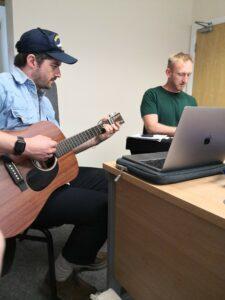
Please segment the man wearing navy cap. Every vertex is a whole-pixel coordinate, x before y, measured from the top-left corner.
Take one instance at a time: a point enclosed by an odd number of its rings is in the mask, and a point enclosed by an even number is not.
[[[65,63],[69,64],[73,64],[77,62],[77,59],[67,54],[62,50],[62,46],[60,41],[59,36],[57,33],[39,28],[35,29],[33,29],[24,33],[16,44],[16,46],[18,53],[44,53],[48,55],[52,58]]]
[[[74,224],[74,228],[55,263],[58,294],[63,299],[87,299],[89,294],[95,292],[95,288],[84,282],[73,272],[78,269],[96,270],[105,266],[105,260],[95,256],[107,238],[107,181],[103,170],[95,168],[80,168],[79,174],[75,181],[58,189],[51,195],[34,223],[40,227],[47,228],[64,224]],[[37,28],[24,33],[16,44],[17,54],[14,61],[14,67],[10,73],[0,73],[0,129],[19,130],[37,122],[47,120],[59,125],[55,118],[55,113],[49,100],[44,94],[43,89],[49,89],[55,80],[61,76],[60,69],[61,63],[74,64],[77,60],[63,51],[58,34],[48,30]],[[120,128],[117,124],[109,125],[105,126],[105,133],[92,139],[75,149],[77,153],[98,144],[112,135]],[[49,158],[54,154],[49,153]]]

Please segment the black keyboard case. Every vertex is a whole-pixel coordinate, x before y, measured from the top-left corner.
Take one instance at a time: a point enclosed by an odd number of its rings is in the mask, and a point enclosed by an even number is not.
[[[130,161],[131,155],[126,155],[116,160],[118,170],[121,169],[140,178],[153,183],[160,184],[166,184],[179,182],[194,179],[213,175],[225,172],[225,164],[221,163],[218,163],[202,166],[179,170],[173,171],[168,171],[158,170],[154,168],[150,168],[139,163]],[[152,153],[153,157],[154,157],[156,153]]]

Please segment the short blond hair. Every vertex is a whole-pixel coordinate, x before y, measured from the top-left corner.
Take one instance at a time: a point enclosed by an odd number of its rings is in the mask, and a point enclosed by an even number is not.
[[[184,52],[179,52],[179,53],[172,55],[169,57],[167,67],[168,68],[172,69],[175,63],[179,61],[188,62],[186,61],[191,61],[193,64],[193,60],[192,57],[188,54],[182,53]]]

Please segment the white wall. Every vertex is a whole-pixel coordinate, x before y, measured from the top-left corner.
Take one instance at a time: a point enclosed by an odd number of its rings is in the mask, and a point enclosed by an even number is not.
[[[194,0],[193,7],[193,13],[192,11],[193,18],[193,22],[196,21],[209,21],[215,18],[225,17],[225,1],[223,0]]]
[[[79,59],[78,63],[73,66],[66,65],[62,66],[62,77],[57,83],[59,91],[60,111],[62,129],[67,136],[92,126],[103,116],[109,112],[120,111],[126,122],[119,133],[104,143],[79,155],[80,164],[96,166],[100,166],[103,161],[113,160],[125,153],[125,144],[126,136],[142,131],[142,122],[140,117],[139,108],[143,93],[147,88],[164,83],[166,79],[164,72],[168,56],[172,53],[189,50],[189,46],[192,16],[192,1],[181,0],[113,0],[85,0],[81,1],[75,0],[41,0],[37,1],[31,0],[12,0],[13,6],[13,21],[14,41],[15,43],[23,32],[38,26],[58,32],[65,50]]]

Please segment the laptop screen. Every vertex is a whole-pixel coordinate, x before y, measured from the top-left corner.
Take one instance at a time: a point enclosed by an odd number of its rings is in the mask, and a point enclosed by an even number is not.
[[[174,170],[187,168],[221,162],[225,161],[225,108],[197,107],[185,107],[183,112],[174,137],[166,158],[163,168],[163,170]]]

